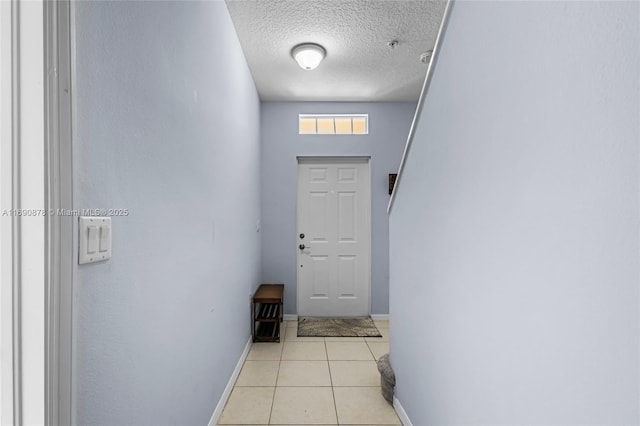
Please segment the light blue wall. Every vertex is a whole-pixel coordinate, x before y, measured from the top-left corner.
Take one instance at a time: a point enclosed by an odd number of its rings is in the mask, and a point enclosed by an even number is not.
[[[77,267],[74,286],[76,415],[77,424],[126,425],[206,425],[249,337],[249,295],[260,281],[260,234],[255,231],[259,214],[259,99],[224,2],[75,2],[77,15],[76,136],[74,142],[75,208],[128,208],[129,216],[113,218],[113,258],[106,262]]]
[[[637,425],[639,420],[639,186],[640,94],[639,3],[610,2],[456,2],[439,59],[390,219],[391,326],[391,360],[397,375],[397,397],[415,425],[598,424]]]
[[[388,201],[388,174],[397,172],[415,109],[415,103],[285,103],[267,102],[262,104],[262,274],[262,282],[280,282],[285,284],[285,314],[297,314],[296,279],[297,275],[296,262],[298,240],[296,234],[297,156],[371,156],[372,207],[371,212],[372,225],[371,310],[372,314],[388,314],[388,218],[386,212]],[[302,113],[369,113],[369,134],[361,136],[298,135],[298,115]]]

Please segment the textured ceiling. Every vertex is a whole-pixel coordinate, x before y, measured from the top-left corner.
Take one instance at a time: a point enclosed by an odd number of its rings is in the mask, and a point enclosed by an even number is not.
[[[419,60],[422,53],[433,48],[445,7],[445,0],[398,1],[376,0],[225,0],[261,98],[267,101],[417,101],[428,65]],[[319,43],[327,50],[327,56],[317,69],[310,71],[302,70],[291,57],[291,49],[296,45],[305,42]],[[398,40],[398,46],[392,49],[386,45],[390,40]]]

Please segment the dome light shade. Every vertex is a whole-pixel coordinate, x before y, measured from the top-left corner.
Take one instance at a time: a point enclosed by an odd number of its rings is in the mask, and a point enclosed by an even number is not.
[[[311,43],[306,43],[295,46],[292,50],[291,54],[301,68],[305,70],[312,70],[316,68],[324,58],[326,54],[325,49],[319,45]]]

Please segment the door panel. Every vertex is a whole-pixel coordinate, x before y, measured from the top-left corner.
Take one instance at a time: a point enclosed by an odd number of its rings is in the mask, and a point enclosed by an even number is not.
[[[353,192],[341,192],[337,194],[338,206],[337,210],[338,216],[338,241],[342,242],[347,241],[355,241],[356,222],[355,211],[356,194]]]
[[[368,159],[337,158],[331,159],[300,159],[298,166],[298,245],[305,245],[302,249],[298,248],[298,314],[304,316],[361,316],[369,314],[370,280],[370,184]]]
[[[313,280],[313,287],[312,298],[328,298],[329,292],[329,280],[330,276],[328,256],[316,256],[310,256],[310,260]]]
[[[357,279],[356,272],[356,268],[357,256],[340,255],[338,259],[338,295],[340,298],[349,297],[355,297],[355,283]]]
[[[338,181],[341,182],[355,182],[356,178],[357,169],[353,168],[338,167]]]
[[[329,231],[327,228],[327,218],[330,211],[329,200],[329,196],[328,192],[311,192],[308,199],[309,205],[308,211],[314,212],[314,218],[309,224],[310,228],[307,232],[313,235],[313,240],[317,242],[320,241],[327,241],[329,237]]]

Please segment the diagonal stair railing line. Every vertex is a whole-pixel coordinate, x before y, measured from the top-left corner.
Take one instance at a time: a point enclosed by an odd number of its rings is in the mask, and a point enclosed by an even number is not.
[[[397,176],[388,206],[387,213],[390,214],[392,210],[397,190],[401,183],[404,166],[410,150],[419,121],[423,107],[438,58],[443,37],[448,21],[451,9],[455,0],[447,0],[443,17],[437,36],[430,62],[427,71],[415,112],[401,160]]]

